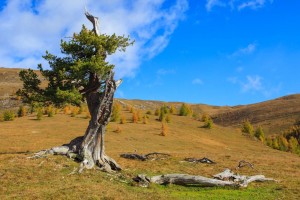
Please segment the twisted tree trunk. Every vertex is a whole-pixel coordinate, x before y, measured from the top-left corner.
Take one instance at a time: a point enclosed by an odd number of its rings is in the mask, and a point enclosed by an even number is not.
[[[110,117],[112,109],[114,93],[117,87],[117,85],[113,78],[113,73],[110,74],[105,83],[105,87],[104,91],[100,93],[99,91],[100,85],[95,91],[91,91],[86,94],[87,104],[91,115],[91,119],[88,127],[81,143],[78,151],[80,155],[83,159],[83,166],[89,169],[96,165],[102,169],[106,171],[117,170],[121,170],[121,168],[112,158],[108,157],[105,153],[104,138],[106,125],[108,124]],[[99,82],[98,81],[97,75],[95,81]]]

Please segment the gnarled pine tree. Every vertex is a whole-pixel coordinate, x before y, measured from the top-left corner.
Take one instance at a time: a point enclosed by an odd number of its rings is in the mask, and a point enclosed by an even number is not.
[[[112,35],[100,34],[98,27],[98,18],[86,12],[85,15],[93,24],[93,31],[89,30],[84,26],[79,34],[75,33],[69,41],[61,41],[61,50],[65,57],[59,57],[46,52],[45,59],[49,62],[50,70],[44,70],[41,64],[38,67],[48,83],[47,87],[43,89],[39,87],[41,82],[36,74],[33,70],[25,70],[20,72],[20,77],[24,84],[23,89],[19,90],[17,94],[22,97],[23,101],[28,103],[39,102],[47,105],[52,104],[59,106],[66,104],[80,105],[81,101],[86,101],[91,117],[89,124],[84,136],[76,138],[68,144],[37,153],[36,156],[43,154],[60,154],[76,156],[82,160],[81,169],[94,167],[95,165],[106,171],[117,170],[121,170],[120,166],[111,158],[105,154],[104,141],[105,128],[109,121],[112,109],[114,93],[121,81],[115,81],[113,69],[115,65],[109,64],[106,60],[106,56],[114,53],[118,50],[125,51],[128,46],[133,44],[128,37]]]

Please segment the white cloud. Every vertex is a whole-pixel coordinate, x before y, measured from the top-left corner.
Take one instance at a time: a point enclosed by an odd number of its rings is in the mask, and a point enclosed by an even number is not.
[[[257,9],[263,7],[268,0],[250,0],[252,1],[247,1],[242,3],[238,5],[238,10],[241,10],[246,8]],[[269,0],[270,3],[273,3],[273,0]]]
[[[229,82],[233,84],[239,85],[242,93],[252,93],[254,94],[259,93],[266,97],[270,97],[274,95],[275,94],[279,94],[279,93],[282,88],[282,83],[280,83],[272,85],[265,85],[267,84],[263,82],[264,78],[258,75],[249,75],[245,77],[245,80],[242,79],[238,77],[230,77],[226,80]]]
[[[203,81],[199,78],[195,78],[192,82],[192,84],[196,84],[201,85],[203,84]]]
[[[257,45],[254,43],[252,43],[247,46],[248,47],[241,48],[236,51],[229,56],[231,57],[235,57],[239,56],[252,54],[256,49]]]
[[[220,7],[229,7],[233,10],[236,9],[239,11],[248,8],[255,10],[263,7],[268,3],[272,4],[273,2],[273,0],[221,0],[207,0],[206,5],[206,7],[207,11],[211,11],[213,7],[219,6]]]
[[[226,4],[219,0],[207,0],[206,4],[205,6],[207,11],[211,11],[213,7],[220,6],[218,7],[222,7],[226,6]]]
[[[262,77],[258,76],[259,75],[251,76],[250,75],[246,77],[247,79],[248,80],[244,83],[242,83],[242,90],[243,92],[252,91],[259,91],[263,89],[262,82]]]
[[[66,0],[62,1],[44,0],[39,1],[27,0],[9,0],[7,4],[0,12],[0,18],[1,22],[0,29],[1,34],[0,41],[0,65],[7,67],[29,67],[34,68],[39,63],[44,62],[41,57],[47,49],[54,54],[60,54],[59,45],[61,39],[72,36],[72,32],[79,32],[83,23],[90,29],[91,25],[84,15],[85,0]],[[144,59],[151,58],[160,53],[168,44],[170,37],[178,25],[179,20],[183,19],[185,11],[188,9],[188,0],[178,0],[168,7],[165,6],[165,0],[143,0],[129,1],[117,0],[105,1],[89,0],[87,7],[92,14],[100,18],[100,32],[110,34],[115,33],[118,35],[129,35],[136,41],[134,46],[128,48],[126,53],[117,53],[116,55],[109,57],[109,61],[116,64],[117,77],[134,76],[136,70]]]

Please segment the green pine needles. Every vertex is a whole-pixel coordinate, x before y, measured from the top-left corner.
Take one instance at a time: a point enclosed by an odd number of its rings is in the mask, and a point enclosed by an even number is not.
[[[70,41],[61,41],[61,51],[64,56],[60,57],[47,52],[43,57],[49,64],[49,69],[44,69],[42,65],[38,65],[41,74],[46,80],[48,84],[45,88],[40,88],[41,82],[37,74],[31,69],[21,71],[19,75],[21,80],[23,81],[23,88],[17,91],[17,95],[21,96],[23,102],[28,103],[38,102],[47,105],[53,104],[56,106],[63,106],[67,104],[70,104],[79,106],[84,99],[83,93],[89,92],[86,89],[93,89],[93,87],[100,87],[99,92],[104,89],[100,85],[106,78],[114,67],[114,66],[106,61],[107,56],[113,54],[118,50],[121,51],[125,51],[128,46],[133,44],[129,37],[102,34],[97,35],[92,31],[83,26],[79,34],[75,33]],[[99,84],[94,86],[88,85],[91,83],[90,79],[96,77]]]

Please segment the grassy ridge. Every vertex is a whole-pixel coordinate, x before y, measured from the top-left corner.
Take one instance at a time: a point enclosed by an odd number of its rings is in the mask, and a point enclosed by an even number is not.
[[[295,122],[300,121],[300,94],[295,94],[264,102],[249,105],[231,106],[215,106],[203,104],[195,104],[191,105],[192,109],[197,113],[206,113],[212,116],[215,123],[224,126],[239,127],[243,120],[247,119],[256,126],[262,126],[266,135],[278,134],[294,125]],[[15,97],[15,92],[22,87],[22,83],[19,78],[18,74],[21,69],[0,68],[0,112],[5,109],[9,109],[13,107],[17,108],[21,102]],[[165,102],[156,101],[134,100],[128,100],[120,99],[124,102],[145,109],[149,109],[153,110],[158,107],[163,105]],[[45,87],[45,83],[42,78],[39,71],[36,71],[42,81],[42,87]],[[179,108],[182,103],[178,102],[174,102],[172,103],[175,107]]]

